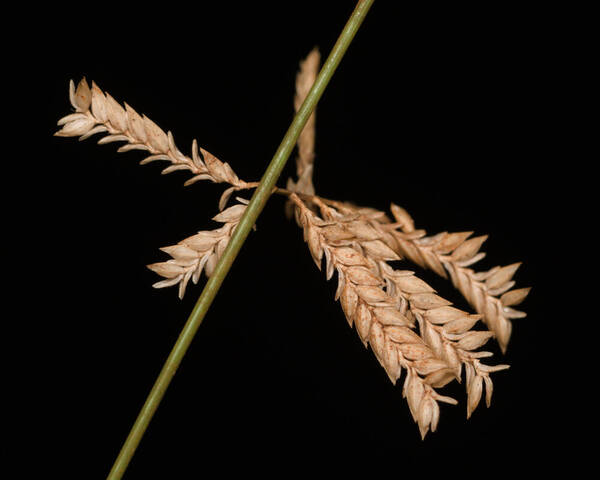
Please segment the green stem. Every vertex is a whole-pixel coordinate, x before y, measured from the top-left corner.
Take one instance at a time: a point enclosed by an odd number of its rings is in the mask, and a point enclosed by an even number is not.
[[[163,367],[120,452],[107,478],[109,480],[117,480],[121,479],[138,445],[197,331],[243,244],[260,213],[263,209],[294,147],[301,132],[370,8],[374,0],[360,0],[357,5],[320,72],[314,84],[292,122],[273,158],[267,168],[227,247],[206,284],[180,335]]]

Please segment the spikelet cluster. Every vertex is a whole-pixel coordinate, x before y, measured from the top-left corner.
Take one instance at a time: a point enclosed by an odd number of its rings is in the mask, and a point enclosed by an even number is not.
[[[505,352],[511,333],[511,319],[524,317],[526,313],[513,309],[526,298],[530,288],[514,289],[513,277],[520,263],[478,272],[470,268],[485,255],[480,249],[487,236],[471,237],[472,232],[428,234],[423,230],[415,229],[413,220],[405,210],[395,204],[391,205],[391,216],[376,209],[325,199],[316,195],[313,180],[314,162],[315,118],[314,113],[298,141],[296,179],[288,179],[287,189],[275,189],[287,197],[286,211],[301,227],[311,256],[329,281],[336,273],[338,283],[335,295],[350,326],[355,328],[362,343],[370,348],[394,385],[404,376],[402,392],[422,437],[438,428],[441,403],[457,404],[456,400],[437,392],[451,382],[464,382],[467,396],[467,417],[471,416],[485,394],[485,403],[490,406],[493,389],[491,373],[506,369],[508,365],[486,365],[481,360],[493,354],[478,350],[494,337]],[[157,288],[178,286],[179,298],[183,297],[190,280],[196,284],[202,275],[211,276],[246,209],[247,201],[237,197],[238,203],[225,208],[234,192],[256,187],[259,183],[240,180],[230,166],[193,142],[191,157],[184,154],[176,147],[172,133],[163,131],[145,115],[140,115],[126,103],[123,107],[93,82],[90,88],[84,78],[77,86],[70,81],[69,96],[74,112],[60,119],[57,136],[88,138],[96,134],[105,134],[97,143],[124,142],[117,152],[139,150],[147,153],[141,164],[160,160],[170,162],[162,174],[182,170],[191,173],[186,186],[203,179],[227,185],[218,204],[220,213],[212,218],[223,225],[215,229],[201,231],[175,244],[160,249],[172,257],[168,260],[147,266],[163,278],[153,285]],[[412,271],[395,269],[389,262],[409,261],[449,279],[477,313],[469,313],[452,305]],[[302,63],[296,79],[295,110],[299,109],[316,78],[320,58],[318,50],[313,50]]]
[[[479,359],[491,356],[491,352],[476,352],[493,334],[488,331],[471,331],[481,315],[471,315],[452,306],[450,302],[437,295],[433,288],[410,271],[396,270],[386,263],[401,258],[383,242],[378,231],[362,221],[356,214],[345,215],[317,200],[323,216],[318,216],[293,194],[292,199],[296,206],[296,220],[302,228],[312,257],[320,269],[324,257],[327,280],[337,271],[338,285],[336,293],[350,326],[354,325],[364,345],[369,345],[394,384],[399,378],[403,367],[407,372],[403,391],[408,400],[410,410],[423,438],[429,430],[435,431],[439,418],[438,400],[456,404],[454,399],[439,395],[435,390],[454,380],[460,381],[463,367],[466,375],[467,413],[468,418],[480,402],[484,383],[486,388],[486,404],[490,406],[493,386],[489,373],[505,369],[507,365],[488,366],[481,363]]]
[[[166,161],[172,164],[164,169],[161,174],[166,174],[180,170],[190,171],[194,176],[185,182],[186,186],[201,180],[208,180],[218,183],[227,183],[231,185],[231,190],[247,188],[247,184],[239,179],[228,163],[222,162],[208,151],[198,147],[195,139],[192,144],[192,158],[185,155],[177,148],[171,131],[165,132],[146,116],[140,115],[125,102],[125,109],[109,94],[103,92],[93,81],[91,89],[84,77],[75,88],[73,80],[69,86],[69,98],[75,112],[60,119],[57,124],[63,127],[54,135],[64,137],[79,136],[82,141],[96,134],[106,134],[97,143],[126,142],[116,151],[121,152],[140,150],[149,153],[140,163],[145,164],[156,161]]]
[[[165,262],[151,264],[147,267],[166,279],[153,284],[154,288],[162,288],[177,285],[179,286],[179,299],[183,298],[189,279],[196,285],[203,271],[207,277],[210,277],[218,261],[228,244],[232,235],[246,208],[246,201],[238,198],[239,203],[228,208],[216,215],[212,220],[223,223],[221,227],[213,230],[201,231],[196,234],[181,241],[174,245],[161,248],[161,250],[171,255],[172,259]]]
[[[488,235],[472,237],[473,232],[443,232],[430,236],[423,229],[415,229],[413,220],[406,210],[394,204],[390,206],[395,223],[383,212],[372,209],[356,207],[347,203],[336,205],[345,212],[359,213],[361,219],[380,232],[382,240],[395,252],[423,268],[430,269],[444,278],[448,278],[480,316],[482,320],[496,338],[501,348],[505,353],[512,330],[511,320],[525,317],[526,313],[512,308],[525,300],[531,288],[512,289],[516,283],[512,278],[522,263],[518,262],[505,266],[496,266],[486,271],[477,272],[470,267],[485,257],[485,253],[480,250]]]

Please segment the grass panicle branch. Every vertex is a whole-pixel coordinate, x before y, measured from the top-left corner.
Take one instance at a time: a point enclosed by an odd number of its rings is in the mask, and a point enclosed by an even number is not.
[[[192,157],[184,155],[176,146],[173,135],[170,131],[166,133],[145,115],[141,115],[125,102],[125,109],[109,94],[104,92],[92,81],[91,89],[84,77],[75,88],[73,80],[69,86],[69,98],[75,112],[65,116],[58,121],[58,125],[62,127],[54,136],[67,137],[78,136],[80,140],[84,140],[96,134],[107,134],[97,142],[103,144],[115,142],[126,142],[116,151],[125,152],[136,150],[144,151],[150,154],[139,163],[143,165],[156,161],[166,161],[172,164],[161,171],[163,175],[176,171],[187,170],[194,176],[185,182],[186,187],[200,180],[208,180],[218,183],[228,183],[235,189],[248,188],[248,184],[239,179],[228,163],[222,162],[209,152],[198,146],[195,139],[192,144]]]
[[[324,257],[327,280],[337,271],[338,283],[336,298],[340,300],[350,326],[354,325],[364,345],[369,345],[394,384],[398,380],[402,368],[407,369],[407,378],[440,388],[455,379],[460,381],[463,367],[466,375],[467,405],[467,418],[471,415],[481,400],[482,386],[486,385],[486,404],[490,406],[493,386],[489,373],[509,368],[505,365],[490,366],[481,364],[480,359],[492,356],[490,352],[478,352],[474,350],[484,345],[493,333],[471,330],[482,316],[472,315],[451,306],[450,302],[437,295],[434,290],[411,271],[393,269],[387,262],[401,260],[400,256],[380,239],[386,232],[371,226],[354,213],[342,213],[319,200],[315,200],[321,212],[320,218],[295,195],[291,195],[296,208],[296,220],[303,229],[312,256],[319,269]],[[440,410],[430,402],[440,398],[433,390],[427,397],[409,400],[410,409],[423,437],[430,430],[435,432]],[[429,416],[430,407],[436,413],[434,423]]]
[[[394,221],[389,218],[386,213],[373,209],[357,207],[349,203],[330,201],[328,202],[345,212],[358,214],[362,220],[381,232],[381,240],[398,254],[423,268],[430,269],[445,279],[449,277],[453,284],[481,317],[488,329],[493,333],[503,352],[506,352],[512,329],[511,319],[525,318],[526,313],[512,308],[523,302],[529,293],[531,288],[513,289],[515,282],[512,278],[521,263],[514,263],[503,267],[495,266],[487,271],[477,272],[470,267],[485,257],[485,253],[479,250],[488,236],[471,237],[474,232],[442,232],[429,237],[424,229],[415,229],[413,219],[406,210],[392,203],[391,210]]]

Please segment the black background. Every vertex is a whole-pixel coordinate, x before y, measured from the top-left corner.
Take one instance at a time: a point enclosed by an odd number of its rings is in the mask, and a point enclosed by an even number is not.
[[[548,11],[518,7],[408,7],[384,1],[376,2],[318,106],[315,181],[318,194],[386,209],[391,201],[404,206],[427,232],[472,230],[489,236],[480,269],[522,261],[516,285],[534,287],[523,307],[529,318],[517,320],[506,356],[491,342],[492,363],[511,363],[511,369],[494,375],[495,391],[491,409],[481,406],[467,422],[464,387],[454,384],[443,391],[459,400],[459,406],[442,405],[439,429],[422,441],[398,386],[392,386],[371,352],[364,348],[333,299],[335,284],[315,268],[297,226],[284,218],[282,197],[270,200],[228,276],[133,459],[125,478],[197,478],[214,469],[218,477],[234,472],[286,477],[300,469],[314,474],[360,468],[429,474],[450,470],[464,475],[545,470],[548,456],[566,443],[557,425],[568,419],[554,384],[562,376],[551,336],[565,318],[548,299],[556,297],[547,261],[560,249],[546,238],[548,229],[567,230],[562,200],[569,177],[555,165],[565,146],[552,127],[556,118],[556,66],[548,59],[557,53],[562,28],[547,19]],[[39,292],[28,306],[41,323],[36,330],[43,360],[36,366],[39,449],[51,453],[47,470],[63,472],[61,478],[104,478],[202,288],[191,284],[182,302],[174,289],[153,290],[157,276],[144,265],[169,258],[157,249],[212,227],[222,186],[201,182],[184,189],[185,172],[160,176],[161,165],[138,166],[142,152],[116,153],[115,145],[52,137],[57,119],[69,113],[68,80],[84,77],[173,133],[178,147],[189,155],[192,139],[233,167],[243,180],[258,180],[292,120],[295,76],[299,61],[316,45],[326,57],[353,8],[354,2],[222,3],[191,10],[174,5],[140,7],[138,14],[104,7],[51,22],[34,51],[45,76],[40,88],[43,157],[35,166],[38,223],[32,243],[46,252]],[[416,268],[418,274],[460,307],[467,305],[446,282]],[[292,158],[279,183],[295,172]]]

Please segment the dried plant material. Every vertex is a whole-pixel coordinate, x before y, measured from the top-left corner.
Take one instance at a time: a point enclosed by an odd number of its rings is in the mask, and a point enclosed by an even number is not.
[[[515,283],[512,278],[521,263],[517,263],[503,267],[495,267],[485,272],[477,272],[469,267],[483,258],[485,254],[479,250],[487,236],[469,238],[472,232],[446,233],[447,232],[428,237],[424,235],[416,239],[410,236],[411,231],[407,230],[401,232],[396,230],[392,233],[397,246],[396,250],[418,265],[432,270],[446,278],[448,273],[453,284],[481,316],[485,324],[494,334],[503,352],[505,352],[509,341],[512,329],[511,319],[526,317],[525,313],[510,308],[511,305],[516,305],[523,301],[529,292],[530,288],[511,290]]]
[[[83,140],[97,133],[106,133],[107,135],[99,140],[99,144],[114,142],[127,142],[116,151],[123,152],[134,150],[142,150],[149,154],[140,164],[145,164],[155,161],[166,161],[172,163],[161,172],[165,174],[179,170],[189,170],[194,176],[185,182],[187,186],[200,180],[210,180],[217,183],[229,183],[235,191],[252,186],[238,178],[229,165],[222,162],[209,152],[198,146],[195,139],[192,145],[192,157],[184,155],[176,146],[171,132],[166,133],[146,116],[140,116],[132,107],[125,103],[125,109],[107,93],[104,93],[93,81],[91,90],[84,78],[75,89],[74,81],[70,82],[69,94],[71,103],[76,112],[60,119],[57,124],[63,127],[54,135],[66,137],[78,136]]]
[[[201,231],[196,234],[181,241],[175,245],[161,248],[161,250],[171,255],[172,259],[165,262],[151,264],[147,267],[166,279],[152,285],[156,288],[161,288],[179,285],[179,298],[183,298],[188,283],[191,278],[196,285],[203,271],[207,277],[210,277],[218,261],[229,241],[246,208],[245,204],[239,203],[228,208],[217,215],[212,219],[225,225],[217,229],[208,231]]]
[[[298,181],[291,190],[314,196],[315,192],[312,180],[312,176],[315,154],[314,148],[315,146],[316,114],[314,111],[309,118],[298,139],[297,144],[298,153],[296,159],[296,166]],[[300,64],[300,69],[296,78],[296,94],[294,100],[294,107],[296,112],[299,110],[316,79],[319,70],[320,58],[320,54],[317,48],[314,48],[305,59]]]
[[[308,195],[315,195],[315,189],[313,183],[313,175],[315,151],[316,111],[311,114],[304,127],[297,141],[296,171],[298,179],[296,183],[292,178],[288,178],[287,185],[287,190]],[[294,108],[297,113],[316,79],[319,70],[320,58],[320,54],[318,49],[314,48],[305,59],[301,62],[299,71],[296,77],[296,91],[294,99]],[[285,206],[286,216],[291,219],[293,213],[293,202],[287,201]]]
[[[325,257],[327,279],[331,278],[336,270],[338,274],[338,286],[336,297],[340,302],[349,324],[354,325],[364,345],[370,345],[377,358],[394,384],[399,379],[402,367],[406,370],[405,391],[411,412],[423,436],[436,429],[439,413],[437,402],[441,397],[435,390],[454,380],[460,381],[463,366],[469,372],[466,384],[468,397],[467,412],[468,417],[478,405],[481,394],[472,385],[471,376],[488,389],[488,405],[491,400],[492,384],[489,372],[509,368],[505,365],[493,366],[481,365],[479,358],[491,356],[490,352],[475,352],[493,335],[487,331],[470,331],[481,316],[472,315],[450,306],[449,302],[435,294],[432,288],[409,271],[395,271],[387,262],[401,258],[379,239],[372,238],[376,231],[369,228],[356,228],[360,221],[355,215],[346,215],[316,199],[322,214],[320,218],[293,194],[291,198],[297,208],[295,217],[302,228],[312,256],[319,267]],[[415,331],[415,319],[419,329],[419,335]],[[437,412],[434,419],[430,412]],[[443,396],[446,401],[455,402]]]
[[[422,438],[437,429],[440,416],[439,402],[457,404],[456,400],[436,392],[452,381],[464,382],[467,395],[467,417],[471,416],[485,394],[485,403],[490,406],[493,389],[490,373],[506,369],[508,365],[485,365],[480,360],[492,356],[490,352],[478,350],[495,336],[504,352],[511,334],[511,319],[524,317],[526,313],[513,309],[528,296],[529,288],[513,289],[515,283],[512,279],[520,262],[478,273],[469,268],[485,256],[480,250],[487,236],[472,237],[473,232],[440,233],[429,236],[425,230],[415,228],[414,221],[404,208],[391,204],[391,217],[378,209],[316,197],[312,180],[314,160],[315,118],[313,114],[299,137],[296,167],[298,181],[288,180],[287,189],[276,188],[275,192],[287,196],[286,211],[301,226],[311,257],[329,281],[337,272],[336,294],[349,325],[355,328],[365,347],[369,345],[394,385],[405,374],[402,391]],[[77,86],[70,81],[69,98],[74,112],[60,119],[55,136],[88,138],[98,133],[106,134],[98,143],[125,142],[117,151],[141,150],[148,154],[141,164],[162,160],[171,163],[162,173],[185,170],[192,174],[186,185],[202,180],[228,184],[218,202],[219,213],[212,219],[223,224],[218,229],[202,231],[162,250],[171,256],[170,260],[147,266],[163,278],[154,287],[178,286],[179,298],[183,297],[190,279],[196,284],[203,272],[210,278],[246,209],[247,201],[236,197],[239,203],[226,208],[234,192],[257,187],[259,183],[240,180],[229,165],[192,142],[192,157],[184,155],[176,146],[171,132],[165,132],[146,116],[140,114],[127,104],[122,106],[93,82],[91,88],[83,78]],[[451,280],[477,313],[472,314],[455,307],[412,271],[392,268],[390,261],[408,260]],[[299,109],[316,79],[320,57],[315,48],[301,64],[296,81],[295,110]],[[481,320],[490,331],[475,330]]]
[[[436,357],[422,339],[410,329],[412,325],[410,320],[398,311],[395,299],[386,293],[384,279],[369,271],[370,261],[359,249],[329,241],[324,231],[330,223],[317,217],[311,210],[306,207],[295,194],[291,198],[297,207],[296,217],[304,232],[305,240],[314,259],[320,268],[321,258],[326,257],[326,278],[330,278],[336,270],[338,274],[338,287],[336,297],[340,302],[349,324],[354,325],[364,345],[370,345],[376,357],[385,370],[391,381],[395,384],[401,375],[401,370],[405,369],[407,373],[404,384],[404,395],[407,399],[412,416],[419,426],[423,438],[429,430],[436,431],[439,417],[438,401],[456,404],[455,400],[438,394],[427,378],[418,373],[418,362]],[[394,254],[393,259],[399,258]],[[387,257],[375,257],[382,259]]]
[[[316,114],[314,111],[307,121],[302,132],[298,138],[298,155],[296,158],[296,172],[298,176],[298,192],[314,195],[315,191],[312,182],[312,169],[315,159],[315,134]],[[319,64],[321,57],[319,50],[315,48],[308,55],[304,61],[300,63],[300,70],[296,78],[296,96],[294,99],[294,109],[298,112],[316,79],[319,72]]]
[[[380,232],[382,242],[403,257],[424,268],[432,270],[444,278],[449,278],[469,303],[482,316],[482,320],[493,333],[503,351],[505,353],[512,329],[511,319],[526,317],[526,313],[510,308],[523,301],[529,292],[529,288],[511,290],[516,283],[511,278],[521,264],[517,263],[502,267],[495,267],[485,272],[477,272],[468,267],[485,257],[485,253],[478,251],[488,236],[481,236],[470,238],[473,232],[440,233],[429,237],[424,230],[415,230],[413,220],[406,210],[392,203],[391,210],[396,223],[392,223],[384,212],[357,207],[349,203],[329,202],[347,214],[358,213],[362,221]]]
[[[437,295],[434,289],[410,271],[393,269],[386,261],[399,259],[396,253],[376,237],[385,237],[386,229],[365,225],[352,213],[343,208],[341,212],[319,200],[315,200],[325,221],[336,223],[321,228],[327,241],[332,239],[326,233],[335,227],[337,233],[337,245],[347,245],[360,250],[369,262],[370,270],[363,268],[364,273],[359,278],[370,285],[385,285],[385,294],[394,299],[398,313],[413,326],[416,318],[423,341],[435,357],[431,359],[421,347],[405,352],[409,358],[423,360],[416,369],[419,374],[429,376],[439,388],[454,379],[460,381],[463,367],[473,369],[475,376],[480,378],[488,387],[488,407],[491,400],[492,382],[489,376],[489,368],[499,370],[509,367],[504,365],[491,367],[480,363],[479,358],[492,356],[491,352],[475,352],[476,349],[484,345],[493,334],[488,331],[471,331],[482,315],[472,315],[451,306],[450,302]],[[468,384],[466,389],[469,396],[467,414],[469,417],[479,402],[472,399],[472,392]],[[342,235],[342,231],[358,233],[355,235]],[[382,246],[376,249],[368,248],[373,244]],[[357,278],[355,274],[347,275],[349,279]]]

